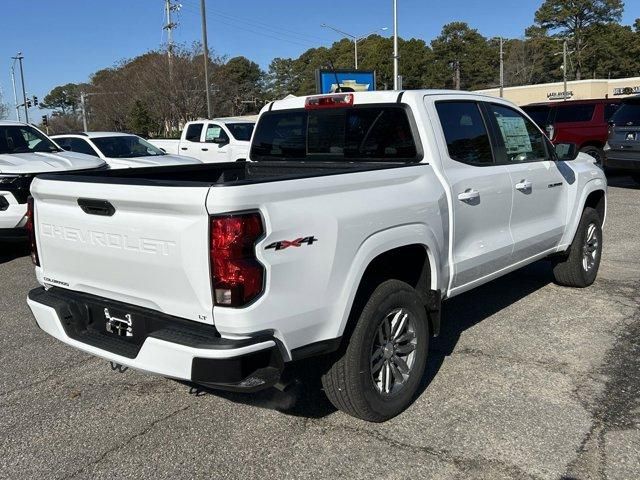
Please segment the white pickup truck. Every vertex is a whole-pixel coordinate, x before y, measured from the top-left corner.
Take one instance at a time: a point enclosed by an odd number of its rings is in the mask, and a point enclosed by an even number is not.
[[[37,277],[42,286],[30,292],[28,302],[40,328],[63,342],[121,365],[164,376],[218,388],[251,391],[276,385],[291,362],[315,355],[329,360],[322,381],[327,395],[337,408],[368,421],[383,421],[401,412],[413,400],[424,372],[430,336],[440,333],[440,302],[545,257],[553,262],[556,282],[582,288],[594,282],[599,266],[606,206],[606,178],[590,156],[576,153],[574,144],[553,147],[541,130],[518,108],[501,99],[459,92],[425,91],[345,93],[287,99],[269,104],[261,113],[252,142],[249,162],[120,170],[83,174],[43,175],[34,180],[32,219]]]
[[[10,121],[0,121],[0,242],[9,241],[24,241],[27,236],[26,227],[27,200],[29,193],[29,188],[33,178],[37,173],[75,170],[92,169],[107,166],[103,160],[85,155],[69,152],[65,152],[54,143],[43,133],[34,127],[23,123]]]
[[[185,125],[180,139],[149,139],[148,141],[168,154],[189,156],[206,163],[231,162],[239,160],[247,160],[251,136],[256,122],[250,118],[242,117],[235,118],[229,117],[210,120],[201,120],[189,122]]]

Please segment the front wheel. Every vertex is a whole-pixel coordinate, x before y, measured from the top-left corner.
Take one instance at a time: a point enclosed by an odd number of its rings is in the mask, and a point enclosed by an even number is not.
[[[566,256],[555,263],[553,271],[556,282],[561,285],[582,288],[591,285],[595,280],[599,267],[602,250],[602,232],[601,228],[602,222],[599,215],[595,209],[586,206],[583,212],[576,234]]]
[[[325,393],[335,407],[355,417],[372,422],[381,422],[396,416],[409,406],[418,390],[426,365],[429,331],[426,310],[415,290],[406,283],[396,280],[388,280],[379,285],[373,292],[359,316],[357,323],[346,348],[322,378]]]

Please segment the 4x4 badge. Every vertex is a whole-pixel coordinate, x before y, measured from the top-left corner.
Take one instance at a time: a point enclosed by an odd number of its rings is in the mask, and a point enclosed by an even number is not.
[[[286,240],[278,241],[272,243],[265,247],[265,249],[269,249],[282,250],[291,247],[300,247],[304,244],[309,245],[313,245],[313,243],[319,241],[313,236],[309,236],[305,237],[301,237],[291,241]]]
[[[108,308],[104,308],[104,312],[106,320],[106,331],[115,334],[119,336],[124,336],[129,337],[133,336],[132,323],[132,319],[130,314],[126,314],[124,319],[117,318],[110,315]]]

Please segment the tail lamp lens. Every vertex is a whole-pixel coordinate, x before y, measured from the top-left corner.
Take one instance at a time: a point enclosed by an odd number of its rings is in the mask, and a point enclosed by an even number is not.
[[[249,303],[260,295],[263,290],[265,272],[264,268],[256,258],[255,245],[264,232],[261,214],[255,213],[214,216],[210,219],[211,240],[210,253],[211,271],[215,305],[231,307],[241,307]]]
[[[30,244],[31,256],[33,262],[35,266],[40,266],[35,233],[35,217],[34,202],[33,197],[29,196],[27,202],[27,215],[26,213],[27,221],[25,227],[27,232],[29,244]]]

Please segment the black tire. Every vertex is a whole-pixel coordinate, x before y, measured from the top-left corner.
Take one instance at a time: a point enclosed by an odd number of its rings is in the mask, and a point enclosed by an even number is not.
[[[586,206],[583,212],[575,237],[565,256],[555,262],[553,272],[556,283],[565,286],[583,288],[592,284],[596,278],[601,257],[603,240],[601,227],[602,223],[599,215],[595,209]],[[587,258],[587,248],[594,262]],[[591,243],[595,237],[595,244]]]
[[[420,385],[425,368],[428,350],[429,334],[428,320],[425,308],[416,292],[409,284],[396,280],[387,280],[380,284],[373,292],[359,315],[356,325],[346,347],[341,350],[336,360],[322,378],[322,382],[326,395],[334,406],[348,414],[367,421],[380,422],[387,420],[399,414],[411,404]],[[392,317],[397,319],[395,324],[390,322],[389,338],[393,338],[393,325],[404,332],[400,319],[396,315],[397,310],[401,312],[399,316],[407,314],[406,327],[409,332],[411,323],[415,337],[403,346],[399,343],[381,351],[381,332],[383,321]],[[384,369],[394,383],[388,393],[381,391],[376,385],[372,371],[373,358],[384,361],[378,379],[382,379]],[[410,362],[407,356],[403,368],[398,368],[397,357],[405,354],[399,352],[409,350],[408,344],[415,346]],[[406,379],[397,386],[395,382],[399,373],[403,379],[405,366],[410,366]],[[409,338],[409,334],[402,334],[398,339]],[[381,357],[375,357],[374,352],[380,353]],[[388,388],[387,383],[379,388]]]
[[[631,174],[632,179],[637,183],[640,184],[640,173],[633,173],[635,174]]]
[[[587,146],[580,149],[580,152],[590,155],[595,158],[596,164],[602,167],[603,165],[604,151],[600,148],[596,146]]]

